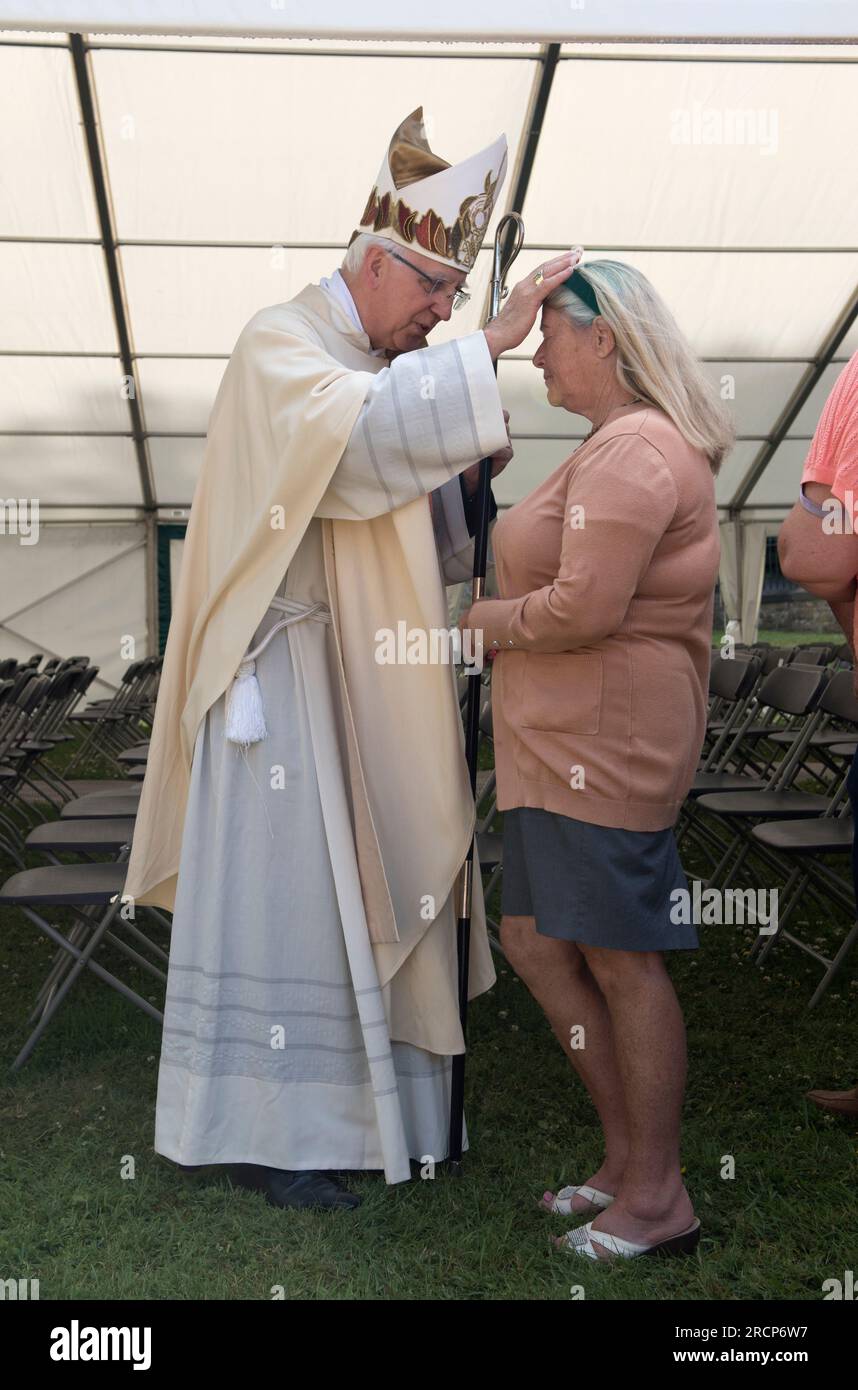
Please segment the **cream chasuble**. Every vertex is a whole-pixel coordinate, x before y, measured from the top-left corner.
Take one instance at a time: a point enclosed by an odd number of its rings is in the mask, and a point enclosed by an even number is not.
[[[489,350],[482,332],[387,360],[372,353],[368,339],[332,292],[311,284],[291,301],[256,313],[239,337],[215,401],[186,539],[125,890],[127,896],[174,912],[156,1119],[155,1150],[182,1164],[247,1162],[293,1169],[383,1168],[389,1183],[410,1177],[409,1159],[446,1156],[450,1055],[463,1050],[456,995],[455,883],[472,834],[473,814],[452,665],[378,662],[379,636],[386,630],[445,631],[449,621],[439,558],[452,582],[467,570],[455,517],[459,471],[507,442]],[[256,662],[268,736],[244,750],[224,738],[225,693],[241,659],[290,608],[315,603],[326,609],[275,634]],[[494,981],[478,873],[473,898],[470,996],[484,992]]]

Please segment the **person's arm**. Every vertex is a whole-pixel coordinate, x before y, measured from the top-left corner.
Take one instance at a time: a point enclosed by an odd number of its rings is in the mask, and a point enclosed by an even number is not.
[[[471,629],[482,629],[484,649],[496,641],[502,650],[509,646],[539,652],[561,652],[594,644],[619,631],[655,549],[675,513],[678,497],[674,479],[658,450],[635,434],[610,437],[577,467],[570,468],[559,572],[553,583],[517,598],[480,600],[471,607],[465,624]]]
[[[826,484],[810,482],[804,485],[806,496],[821,505],[831,501],[837,506],[826,508],[826,516],[816,516],[800,502],[796,503],[781,527],[778,538],[778,552],[781,570],[785,577],[799,584],[815,597],[826,599],[831,605],[849,603],[854,600],[858,570],[858,537],[838,519],[842,513],[842,507]]]
[[[778,551],[781,570],[785,577],[799,584],[814,596],[826,600],[845,636],[854,657],[855,641],[856,576],[858,572],[858,537],[844,522],[843,504],[826,484],[815,482],[804,483],[804,491],[809,500],[820,505],[836,502],[837,506],[828,506],[824,517],[816,516],[800,502],[796,503],[783,524],[778,537]]]
[[[316,511],[316,516],[356,521],[382,515],[452,482],[451,497],[461,498],[457,475],[481,457],[491,457],[507,447],[507,431],[491,359],[482,331],[444,344],[401,354],[372,378],[366,397],[337,468]],[[433,516],[440,510],[433,504]]]

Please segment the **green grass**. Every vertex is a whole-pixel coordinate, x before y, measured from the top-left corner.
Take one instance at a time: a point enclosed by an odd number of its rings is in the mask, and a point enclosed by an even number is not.
[[[159,1048],[158,1026],[89,975],[76,987],[29,1063],[0,1082],[0,1277],[39,1278],[42,1299],[267,1299],[278,1284],[291,1299],[567,1300],[574,1284],[596,1300],[820,1299],[822,1281],[855,1267],[857,1125],[825,1116],[802,1097],[810,1086],[847,1087],[858,1081],[858,951],[813,1014],[802,1012],[819,976],[818,967],[788,946],[778,947],[763,974],[747,958],[751,938],[746,928],[701,928],[701,950],[668,958],[688,1027],[689,1075],[682,1153],[688,1187],[704,1230],[699,1252],[688,1260],[595,1266],[549,1249],[548,1234],[566,1229],[535,1206],[544,1188],[586,1179],[602,1159],[595,1113],[523,983],[500,963],[497,987],[472,1005],[466,1111],[472,1147],[458,1180],[440,1171],[434,1179],[387,1186],[379,1173],[353,1176],[364,1205],[350,1213],[293,1213],[270,1209],[258,1195],[231,1189],[218,1169],[185,1175],[153,1151],[154,1106]],[[53,951],[21,913],[3,912],[0,963],[0,1037],[6,1065],[24,1041],[28,1008]],[[149,981],[104,953],[101,958],[143,993],[159,999]],[[830,945],[843,925],[820,922],[813,936]],[[720,1178],[723,1155],[735,1158],[735,1180]],[[127,1155],[134,1159],[134,1179],[120,1176]]]
[[[758,633],[757,641],[761,643],[768,643],[774,646],[792,647],[799,645],[805,646],[812,645],[839,646],[845,641],[845,637],[840,631],[816,632],[791,632],[761,629]],[[713,633],[713,644],[717,644],[723,636],[723,630],[717,628]]]

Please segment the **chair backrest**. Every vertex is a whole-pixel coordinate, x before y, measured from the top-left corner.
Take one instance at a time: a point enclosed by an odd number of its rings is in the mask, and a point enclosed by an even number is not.
[[[123,673],[121,679],[121,684],[131,684],[138,679],[144,666],[144,660],[135,660]]]
[[[789,665],[794,658],[797,649],[793,648],[772,646],[765,654],[763,658],[763,674],[767,675],[781,665]]]
[[[13,679],[13,689],[9,698],[9,703],[19,703],[19,697],[24,690],[37,678],[37,674],[34,669],[28,666],[20,669]]]
[[[788,665],[777,667],[764,678],[758,693],[759,707],[769,707],[787,715],[801,716],[813,711],[832,676],[822,667],[812,666],[793,662]]]
[[[804,665],[826,665],[831,658],[832,650],[831,645],[800,645],[794,649],[793,660]]]
[[[854,674],[851,670],[841,670],[833,674],[819,701],[819,708],[834,718],[858,725],[858,699],[853,690]]]
[[[761,668],[760,657],[742,654],[730,658],[714,657],[710,668],[709,693],[712,698],[725,700],[731,703],[745,698],[753,687]]]
[[[18,692],[15,702],[20,709],[30,713],[38,706],[51,684],[51,678],[37,674],[29,683]]]

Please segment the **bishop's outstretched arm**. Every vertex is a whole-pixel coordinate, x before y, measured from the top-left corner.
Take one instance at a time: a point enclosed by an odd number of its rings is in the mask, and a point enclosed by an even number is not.
[[[321,517],[362,521],[392,511],[453,481],[467,466],[506,447],[507,434],[491,357],[482,331],[448,343],[402,354],[373,379],[343,455],[315,514]]]

